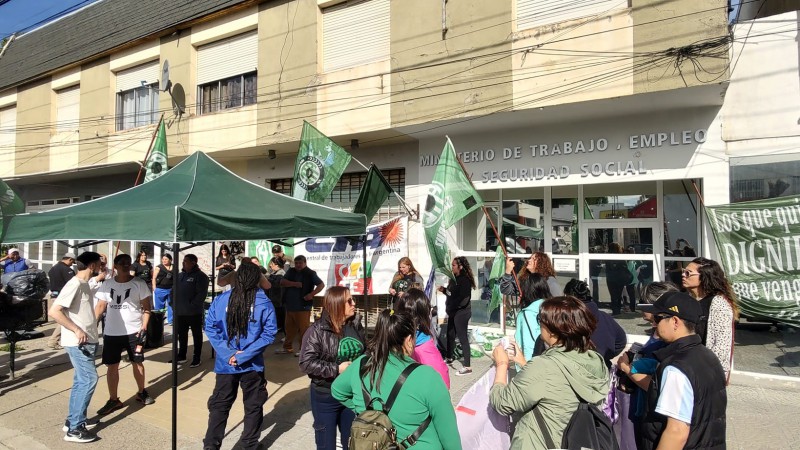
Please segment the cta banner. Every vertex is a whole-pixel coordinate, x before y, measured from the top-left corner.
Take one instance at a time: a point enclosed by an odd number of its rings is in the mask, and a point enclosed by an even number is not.
[[[737,296],[743,313],[748,316],[767,318],[800,327],[800,197],[781,197],[706,208],[714,233],[722,264]]]
[[[363,236],[349,239],[345,237],[313,238],[294,246],[294,255],[304,255],[307,260],[307,266],[315,271],[327,286],[348,286],[353,294],[363,294],[365,279],[369,280],[368,294],[387,294],[392,279],[397,269],[398,260],[408,254],[408,218],[404,216],[368,227],[366,243],[367,257],[365,268],[363,252]]]

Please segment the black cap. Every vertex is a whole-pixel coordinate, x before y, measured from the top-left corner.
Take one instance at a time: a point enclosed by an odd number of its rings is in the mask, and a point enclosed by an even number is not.
[[[282,247],[279,245],[273,245],[272,249],[271,250],[273,254],[278,253],[282,253]]]
[[[655,314],[664,314],[678,317],[685,321],[697,324],[702,316],[702,308],[697,300],[685,293],[676,291],[671,291],[663,294],[652,304],[640,304],[636,306],[640,311]]]

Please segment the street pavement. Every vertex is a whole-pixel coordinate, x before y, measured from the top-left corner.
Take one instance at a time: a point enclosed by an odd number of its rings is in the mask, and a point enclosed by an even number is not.
[[[732,449],[800,449],[796,429],[798,418],[797,406],[800,401],[800,379],[798,375],[798,335],[783,329],[771,333],[768,326],[744,324],[744,329],[737,332],[736,367],[728,392],[728,447]],[[0,449],[22,449],[29,450],[69,448],[77,445],[64,442],[61,430],[66,412],[73,371],[64,352],[45,348],[45,338],[20,342],[24,349],[17,354],[17,379],[3,378],[0,382]],[[148,352],[145,364],[148,389],[157,402],[146,407],[134,402],[135,385],[130,368],[124,362],[121,368],[120,394],[127,408],[103,417],[95,430],[101,439],[85,446],[89,448],[142,449],[169,449],[171,440],[171,400],[170,347],[166,345]],[[308,394],[308,380],[298,369],[294,355],[274,355],[274,344],[265,353],[269,394],[261,440],[265,448],[309,450],[315,446]],[[206,428],[207,414],[206,402],[214,384],[213,363],[210,346],[205,343],[202,364],[199,368],[179,368],[177,447],[183,449],[200,449]],[[451,397],[455,405],[474,381],[489,368],[491,362],[488,356],[473,359],[473,376],[458,377],[451,371]],[[233,448],[242,431],[242,408],[240,398],[231,411],[223,449]],[[89,411],[95,412],[108,399],[104,366],[99,366],[100,381]],[[634,314],[621,316],[620,321],[629,333],[642,335],[644,329]],[[0,354],[0,376],[8,375],[8,352]],[[52,332],[53,324],[40,328],[48,335]],[[759,372],[763,375],[753,375],[748,372]]]

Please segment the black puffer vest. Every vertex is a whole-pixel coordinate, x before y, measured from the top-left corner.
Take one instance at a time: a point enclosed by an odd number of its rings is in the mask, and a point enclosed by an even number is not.
[[[647,450],[656,448],[667,423],[667,417],[655,412],[664,370],[667,366],[673,366],[685,374],[691,384],[694,396],[694,402],[689,436],[684,449],[726,449],[726,411],[727,401],[724,372],[718,359],[712,352],[701,344],[701,338],[694,334],[680,339],[653,353],[659,363],[657,370],[648,390],[647,411],[642,422],[643,447]]]

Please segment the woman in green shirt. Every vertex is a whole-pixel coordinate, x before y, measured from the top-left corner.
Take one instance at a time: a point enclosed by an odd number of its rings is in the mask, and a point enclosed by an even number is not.
[[[374,335],[368,347],[367,353],[354,361],[352,365],[335,379],[331,388],[332,396],[360,415],[366,408],[362,392],[360,371],[361,361],[365,358],[363,382],[372,398],[386,400],[401,372],[409,365],[415,362],[410,356],[414,350],[416,326],[413,317],[406,313],[393,313],[387,309],[378,316]],[[430,416],[430,424],[412,447],[416,450],[428,449],[461,450],[461,445],[454,410],[448,390],[441,377],[432,367],[421,365],[411,373],[399,392],[388,415],[397,432],[398,441],[404,439],[415,431]]]

